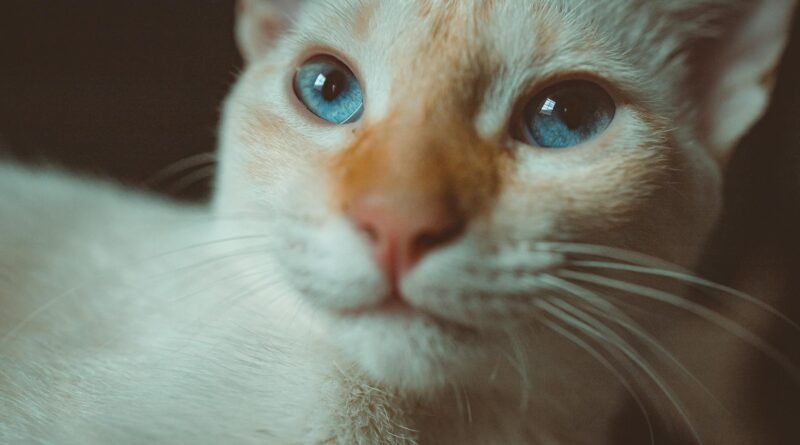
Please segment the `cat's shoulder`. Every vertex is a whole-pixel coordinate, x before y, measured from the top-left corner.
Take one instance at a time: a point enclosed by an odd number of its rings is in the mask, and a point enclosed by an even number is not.
[[[50,167],[36,167],[0,162],[0,260],[10,251],[34,254],[46,249],[50,255],[57,255],[61,248],[71,249],[75,255],[99,246],[116,246],[124,250],[126,244],[133,244],[127,250],[134,252],[136,247],[148,244],[141,242],[161,233],[161,238],[173,238],[173,232],[180,227],[183,234],[189,234],[186,221],[207,221],[209,212],[205,206],[184,204],[153,194],[131,188],[110,180]],[[79,239],[83,246],[64,246]],[[202,225],[197,224],[198,230],[203,230]]]
[[[35,319],[42,326],[57,326],[69,330],[99,316],[129,293],[120,283],[139,279],[152,281],[153,271],[174,268],[175,259],[150,260],[159,254],[185,246],[208,232],[206,210],[201,207],[182,204],[135,190],[128,190],[114,182],[52,168],[0,163],[0,308],[0,339],[9,336],[24,327],[36,327],[27,318]],[[145,294],[158,298],[159,293],[154,290]],[[69,319],[69,323],[56,322],[60,317]],[[0,353],[9,348],[0,343]]]
[[[110,180],[86,174],[73,173],[63,169],[50,167],[35,167],[16,163],[0,162],[0,223],[14,219],[14,215],[43,216],[49,215],[57,219],[79,217],[106,216],[121,212],[130,215],[145,213],[145,215],[192,213],[200,211],[196,206],[181,204],[127,187]]]

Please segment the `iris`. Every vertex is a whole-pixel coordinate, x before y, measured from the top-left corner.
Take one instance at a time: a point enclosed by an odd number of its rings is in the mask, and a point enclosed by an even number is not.
[[[294,81],[295,94],[312,113],[324,120],[336,124],[345,124],[358,120],[362,114],[364,105],[361,85],[356,77],[344,63],[330,56],[317,56],[304,63],[297,71]]]
[[[568,81],[549,88],[532,99],[523,112],[520,133],[524,142],[543,148],[566,148],[579,145],[596,137],[609,127],[616,113],[616,103],[602,87],[587,81]]]

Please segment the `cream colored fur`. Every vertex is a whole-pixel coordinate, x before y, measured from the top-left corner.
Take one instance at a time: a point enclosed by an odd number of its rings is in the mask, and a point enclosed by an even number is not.
[[[143,196],[95,181],[7,165],[0,172],[0,443],[95,444],[181,443],[280,444],[566,445],[608,443],[614,419],[635,392],[650,415],[713,444],[769,444],[769,437],[758,437],[736,406],[741,376],[730,372],[754,349],[708,319],[697,322],[674,304],[658,304],[657,299],[578,280],[573,262],[620,251],[575,251],[599,245],[639,252],[688,268],[693,267],[721,209],[721,173],[730,151],[765,109],[771,87],[768,79],[783,49],[793,1],[619,0],[604,2],[545,0],[445,1],[343,0],[292,2],[244,0],[237,33],[248,65],[226,102],[221,133],[219,172],[212,208],[194,208]],[[431,253],[399,284],[412,305],[455,323],[445,328],[425,318],[400,319],[384,314],[343,316],[341,311],[374,303],[387,287],[362,236],[331,203],[331,160],[374,128],[392,149],[410,149],[456,130],[489,140],[506,133],[519,102],[555,80],[571,77],[590,78],[607,86],[619,104],[614,123],[601,137],[576,149],[547,152],[501,137],[497,145],[509,154],[499,196],[489,212],[471,220],[463,237]],[[365,114],[359,122],[337,127],[318,122],[294,98],[290,81],[298,64],[316,53],[335,53],[353,66],[366,90]],[[427,128],[432,112],[459,112],[445,106],[449,97],[475,105],[475,117],[465,126]],[[723,314],[757,332],[768,316],[731,296]],[[699,387],[651,344],[634,349],[638,322],[708,387]],[[679,294],[683,286],[610,271],[601,277]],[[585,306],[602,310],[605,297],[621,308],[640,308],[603,325]],[[732,411],[722,416],[706,390]]]

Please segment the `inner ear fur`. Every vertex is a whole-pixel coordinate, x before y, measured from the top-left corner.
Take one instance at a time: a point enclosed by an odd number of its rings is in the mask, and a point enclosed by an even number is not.
[[[241,53],[247,64],[265,55],[280,36],[284,34],[289,28],[292,18],[305,1],[299,0],[237,0],[237,10],[236,37]]]
[[[789,38],[797,0],[756,0],[745,2],[733,2],[718,15],[719,19],[709,24],[712,36],[699,42],[690,55],[690,88],[699,108],[698,136],[720,162],[727,160],[740,139],[757,123],[768,107],[777,71]]]

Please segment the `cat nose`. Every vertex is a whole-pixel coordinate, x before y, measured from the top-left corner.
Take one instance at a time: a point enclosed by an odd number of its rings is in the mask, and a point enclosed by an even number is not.
[[[456,212],[448,211],[448,207],[398,199],[393,200],[387,197],[378,195],[367,195],[352,202],[348,210],[348,216],[356,227],[368,237],[374,257],[379,266],[389,279],[394,281],[413,268],[425,255],[438,248],[448,244],[460,236],[466,226],[464,218],[457,216]]]

